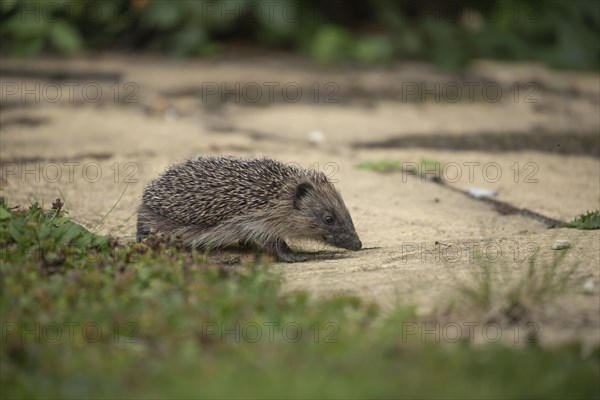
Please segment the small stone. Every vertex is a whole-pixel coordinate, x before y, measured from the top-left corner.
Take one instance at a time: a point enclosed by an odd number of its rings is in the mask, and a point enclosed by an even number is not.
[[[472,197],[477,199],[494,197],[499,193],[495,190],[493,190],[481,188],[477,188],[473,187],[468,190],[468,194]]]
[[[554,250],[559,250],[566,249],[571,247],[571,245],[568,241],[564,240],[557,240],[552,244],[551,249]]]
[[[178,113],[176,109],[172,107],[168,107],[163,113],[163,116],[165,120],[170,121],[174,120],[178,118]]]
[[[318,130],[313,130],[309,132],[308,131],[307,138],[309,142],[310,143],[314,145],[322,145],[326,140],[325,136],[323,132]]]
[[[584,283],[582,288],[584,293],[589,294],[593,293],[594,289],[594,283],[593,279],[587,279]]]

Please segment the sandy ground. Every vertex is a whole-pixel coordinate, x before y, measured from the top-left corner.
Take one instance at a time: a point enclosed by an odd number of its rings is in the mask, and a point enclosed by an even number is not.
[[[600,101],[600,81],[597,75],[550,71],[536,65],[477,62],[460,74],[443,73],[425,65],[400,65],[383,69],[321,69],[305,62],[276,57],[269,61],[253,59],[177,63],[146,58],[109,55],[69,60],[1,61],[2,106],[0,112],[2,177],[0,194],[16,205],[36,200],[47,204],[61,196],[71,217],[95,232],[119,236],[123,242],[134,238],[136,210],[143,187],[169,164],[200,154],[231,154],[249,157],[263,155],[325,171],[341,190],[364,246],[360,252],[343,251],[303,242],[295,246],[311,253],[308,263],[274,265],[284,276],[286,289],[305,289],[317,295],[345,293],[361,296],[388,310],[399,304],[415,304],[422,315],[435,313],[453,298],[457,280],[477,270],[479,261],[472,256],[483,248],[493,266],[505,266],[513,277],[520,276],[534,252],[542,263],[557,253],[549,248],[555,240],[568,240],[573,246],[564,266],[577,264],[577,279],[570,287],[567,294],[541,308],[539,337],[549,342],[580,338],[593,343],[600,342],[600,231],[549,229],[542,221],[519,214],[503,215],[493,207],[453,189],[483,188],[497,192],[496,199],[556,220],[568,221],[584,211],[600,209],[600,118],[597,112]],[[356,168],[359,163],[384,160],[398,161],[403,166],[421,168],[423,159],[441,162],[438,172],[447,183],[446,187],[404,172],[382,173]]]

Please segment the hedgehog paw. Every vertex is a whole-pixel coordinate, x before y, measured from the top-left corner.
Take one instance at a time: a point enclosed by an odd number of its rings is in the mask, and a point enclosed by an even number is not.
[[[293,253],[285,241],[281,239],[276,239],[274,246],[274,251],[280,260],[286,262],[290,263],[297,262],[303,262],[307,260],[307,257]]]
[[[299,262],[303,262],[307,261],[308,257],[300,255],[290,252],[291,253],[283,254],[278,254],[279,259],[282,261],[290,263]]]

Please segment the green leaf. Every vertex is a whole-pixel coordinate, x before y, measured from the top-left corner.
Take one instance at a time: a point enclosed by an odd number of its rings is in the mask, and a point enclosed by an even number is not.
[[[351,34],[343,28],[332,25],[323,25],[318,31],[312,43],[310,50],[312,57],[316,59],[319,62],[326,64],[342,60],[348,58],[353,45],[353,39]]]
[[[58,228],[57,233],[57,239],[59,243],[63,243],[65,244],[70,243],[81,235],[83,228],[80,226],[71,222],[66,222]]]
[[[78,31],[71,25],[63,21],[59,21],[51,25],[50,33],[50,41],[55,48],[62,53],[67,55],[76,53],[78,51],[82,48],[82,39]]]
[[[389,39],[383,36],[367,36],[359,39],[356,44],[354,50],[353,55],[356,60],[367,63],[379,63],[387,61],[391,59],[393,55],[393,47]]]
[[[17,13],[6,21],[5,24],[4,29],[13,35],[18,38],[42,38],[47,33],[49,25],[48,21],[44,18],[40,18],[36,13]]]
[[[9,211],[2,207],[0,207],[0,220],[6,220],[11,219],[12,215]]]
[[[39,36],[40,37],[32,37],[20,38],[16,40],[13,49],[15,55],[22,57],[27,57],[32,56],[38,53],[42,50],[44,42],[43,37]]]
[[[195,55],[199,52],[203,44],[206,43],[206,35],[204,31],[201,27],[194,27],[192,26],[179,31],[171,37],[173,45],[170,51],[173,56]]]
[[[168,30],[174,28],[180,21],[182,17],[181,7],[176,4],[167,2],[153,2],[149,8],[146,11],[142,17],[142,25],[151,28],[162,30]]]
[[[23,219],[20,218],[16,219],[12,219],[9,224],[9,232],[13,240],[18,244],[22,244],[27,240],[27,236],[24,232],[25,224]]]
[[[49,236],[51,232],[51,228],[50,224],[46,223],[42,224],[41,224],[39,229],[38,232],[38,237],[40,241],[42,241],[49,237]]]

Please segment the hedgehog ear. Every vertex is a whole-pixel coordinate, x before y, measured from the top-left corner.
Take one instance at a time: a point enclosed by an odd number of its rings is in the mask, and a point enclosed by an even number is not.
[[[307,182],[301,182],[296,188],[293,203],[294,208],[299,209],[300,200],[306,196],[313,188],[311,184]]]

